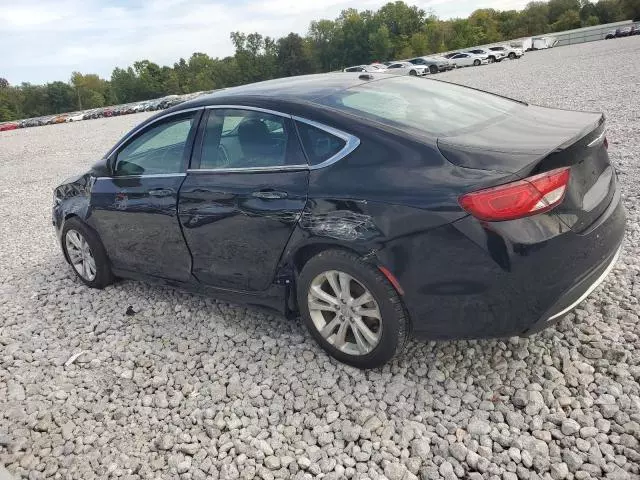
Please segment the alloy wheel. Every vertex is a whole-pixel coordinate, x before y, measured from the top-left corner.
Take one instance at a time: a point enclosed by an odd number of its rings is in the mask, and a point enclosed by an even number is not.
[[[364,285],[347,273],[335,270],[331,270],[322,273],[315,277],[309,288],[308,295],[308,304],[310,316],[316,329],[327,342],[339,350],[350,355],[359,356],[369,354],[380,342],[382,331],[382,320],[379,306],[371,293]]]
[[[68,256],[71,263],[79,275],[85,280],[91,282],[96,278],[96,265],[94,256],[88,243],[83,235],[75,229],[69,229],[66,234],[65,239],[65,245]]]

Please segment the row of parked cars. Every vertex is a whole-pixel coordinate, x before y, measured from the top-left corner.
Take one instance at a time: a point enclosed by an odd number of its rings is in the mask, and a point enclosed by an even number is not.
[[[640,24],[635,24],[627,26],[617,28],[609,31],[605,34],[605,39],[609,39],[625,37],[629,36],[640,35]]]
[[[477,66],[501,61],[506,58],[517,59],[524,55],[524,49],[505,45],[498,45],[485,48],[476,48],[464,51],[451,52],[438,55],[422,56],[400,61],[391,61],[366,65],[360,65],[344,68],[344,72],[356,72],[385,73],[405,75],[420,76],[442,72],[460,67]]]
[[[209,92],[198,92],[194,93],[181,95],[171,95],[156,99],[114,106],[103,107],[84,111],[60,114],[27,119],[23,120],[0,123],[0,131],[13,130],[15,129],[72,122],[91,119],[116,116],[147,111],[162,110]]]

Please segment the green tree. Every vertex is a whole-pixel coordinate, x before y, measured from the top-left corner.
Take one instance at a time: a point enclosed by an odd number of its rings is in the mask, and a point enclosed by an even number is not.
[[[563,12],[555,23],[551,25],[551,31],[561,31],[573,29],[581,27],[581,22],[580,17],[578,11],[574,10],[568,10]]]
[[[74,91],[70,85],[64,82],[56,81],[46,85],[46,93],[45,93],[48,103],[48,111],[51,113],[59,113],[68,112],[74,110],[76,105]]]
[[[279,69],[282,76],[290,76],[307,74],[312,72],[312,62],[310,56],[309,48],[305,44],[303,38],[294,33],[290,33],[287,37],[281,38],[278,42],[278,52],[277,57]]]
[[[385,61],[388,59],[393,47],[389,31],[386,25],[381,25],[376,31],[369,34],[369,38],[370,52],[373,60],[380,61]]]

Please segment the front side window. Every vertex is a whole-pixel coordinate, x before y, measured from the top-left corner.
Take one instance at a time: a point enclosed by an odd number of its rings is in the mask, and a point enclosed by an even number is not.
[[[303,122],[296,122],[297,127],[303,147],[308,159],[310,165],[317,165],[331,158],[346,146],[346,141],[330,133],[310,125]]]
[[[202,145],[200,165],[201,169],[257,168],[264,167],[275,167],[287,165],[287,151],[290,135],[286,118],[264,112],[235,109],[216,109],[210,111],[205,127]]]
[[[118,151],[114,167],[114,176],[142,175],[178,173],[183,172],[183,160],[188,138],[195,115],[191,113],[186,116],[171,117],[161,123],[155,124],[140,134]]]

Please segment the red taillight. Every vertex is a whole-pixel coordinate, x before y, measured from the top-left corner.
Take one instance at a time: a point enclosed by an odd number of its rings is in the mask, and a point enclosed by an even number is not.
[[[570,169],[568,167],[553,170],[515,182],[462,195],[459,199],[460,205],[468,212],[478,219],[486,221],[498,221],[511,220],[549,211],[563,200],[570,177]]]

